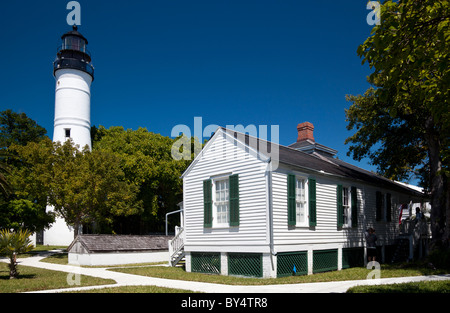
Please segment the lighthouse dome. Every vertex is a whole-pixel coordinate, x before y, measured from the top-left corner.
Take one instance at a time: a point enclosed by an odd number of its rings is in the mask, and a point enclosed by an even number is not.
[[[78,27],[75,25],[73,25],[73,29],[70,31],[62,35],[61,39],[63,40],[67,37],[76,37],[80,38],[85,41],[86,44],[88,44],[88,42],[86,38],[79,32],[78,31]]]

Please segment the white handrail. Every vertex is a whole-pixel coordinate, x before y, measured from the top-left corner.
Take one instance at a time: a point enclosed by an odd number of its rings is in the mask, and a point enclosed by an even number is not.
[[[172,258],[176,256],[178,252],[182,250],[184,246],[185,236],[183,227],[178,228],[178,232],[175,237],[171,240],[169,240],[169,249],[170,261],[172,261]]]
[[[172,244],[174,253],[178,252],[184,245],[184,228],[181,228],[178,233],[172,240]]]

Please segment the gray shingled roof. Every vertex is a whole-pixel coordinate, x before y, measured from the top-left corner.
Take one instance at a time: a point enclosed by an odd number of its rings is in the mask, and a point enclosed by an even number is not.
[[[68,252],[77,241],[89,252],[132,252],[156,250],[168,250],[168,241],[174,237],[172,236],[154,236],[150,235],[146,236],[128,235],[79,235],[71,244],[68,248]]]
[[[319,174],[329,174],[340,177],[368,183],[384,188],[406,193],[418,197],[424,197],[424,194],[388,179],[380,175],[363,169],[332,157],[327,157],[316,154],[310,154],[288,147],[256,138],[233,130],[228,129],[221,127],[224,131],[239,139],[245,138],[245,143],[260,152],[260,147],[264,147],[264,151],[272,152],[273,148],[278,148],[279,152],[278,159],[279,163],[298,168],[308,172],[315,172]],[[271,155],[274,159],[276,156]]]
[[[295,142],[287,147],[302,151],[306,153],[310,153],[308,152],[314,150],[320,152],[321,154],[325,154],[329,156],[333,156],[337,154],[338,151],[329,147],[327,147],[321,144],[315,142],[309,139],[298,142]]]

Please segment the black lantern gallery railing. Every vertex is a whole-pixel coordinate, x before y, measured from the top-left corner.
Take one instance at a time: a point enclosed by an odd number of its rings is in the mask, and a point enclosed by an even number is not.
[[[81,50],[79,46],[69,46],[64,44],[58,48],[57,53],[57,58],[53,64],[54,69],[54,73],[59,69],[66,68],[75,69],[83,71],[89,74],[94,78],[94,67],[91,62],[91,57],[89,51],[83,46]]]

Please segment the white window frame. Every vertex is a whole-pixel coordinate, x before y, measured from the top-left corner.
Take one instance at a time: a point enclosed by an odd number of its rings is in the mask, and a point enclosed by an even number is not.
[[[352,227],[352,218],[351,197],[351,187],[349,186],[343,185],[342,188],[342,193],[343,193],[342,197],[343,215],[344,213],[343,220],[343,228],[348,228]],[[347,200],[347,204],[345,204],[345,200]]]
[[[309,194],[308,185],[308,178],[303,176],[296,176],[295,186],[296,204],[296,226],[303,227],[308,227],[309,225],[309,211],[308,198]],[[301,195],[301,194],[298,187],[301,180],[303,183],[304,193],[304,197],[302,200]],[[304,215],[304,219],[302,222],[301,217],[301,213],[299,209],[299,205],[300,205],[303,204]]]
[[[230,227],[230,192],[229,175],[222,176],[216,177],[212,179],[212,198],[213,206],[212,204],[213,211],[212,228],[219,228]],[[226,182],[226,201],[222,201],[220,203],[217,198],[217,187],[221,182]],[[226,222],[219,222],[219,216],[218,207],[219,203],[222,205],[227,205],[226,214]]]

